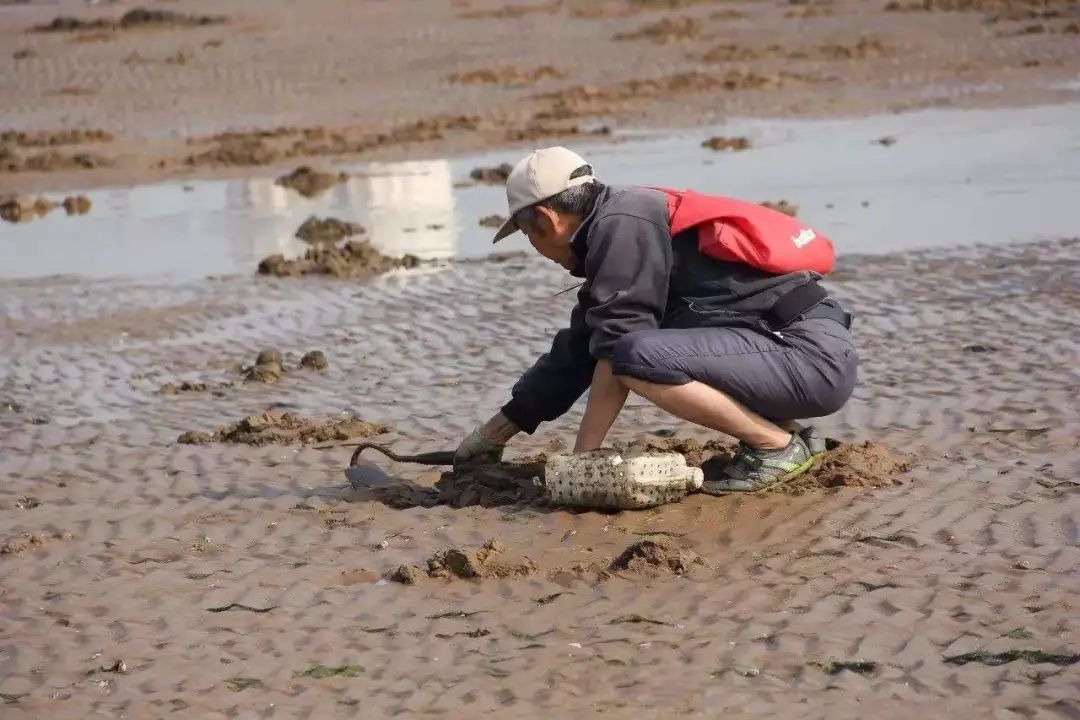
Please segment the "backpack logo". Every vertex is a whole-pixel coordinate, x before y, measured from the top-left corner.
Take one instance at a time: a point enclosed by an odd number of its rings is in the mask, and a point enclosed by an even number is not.
[[[803,228],[798,234],[791,236],[791,240],[797,248],[801,248],[813,241],[817,237],[815,232],[809,228]]]

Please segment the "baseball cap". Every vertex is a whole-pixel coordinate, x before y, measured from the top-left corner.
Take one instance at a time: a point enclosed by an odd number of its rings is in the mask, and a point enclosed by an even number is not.
[[[509,216],[496,233],[493,242],[497,242],[513,233],[519,229],[514,219],[515,214],[525,208],[559,194],[565,190],[595,180],[591,172],[575,177],[570,176],[577,170],[589,164],[580,155],[564,147],[556,146],[534,151],[516,164],[507,179],[506,188]]]

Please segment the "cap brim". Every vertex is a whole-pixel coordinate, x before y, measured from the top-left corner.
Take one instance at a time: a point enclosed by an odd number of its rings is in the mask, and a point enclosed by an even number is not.
[[[493,244],[496,243],[514,233],[519,229],[512,215],[500,226],[493,239]]]

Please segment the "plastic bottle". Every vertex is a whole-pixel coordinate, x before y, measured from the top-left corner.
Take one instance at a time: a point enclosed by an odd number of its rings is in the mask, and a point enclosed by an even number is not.
[[[626,457],[610,449],[584,453],[555,455],[548,458],[545,473],[545,493],[553,504],[584,508],[613,510],[645,508],[677,501],[701,487],[704,478],[701,469],[687,466],[684,456],[676,453],[652,453]]]

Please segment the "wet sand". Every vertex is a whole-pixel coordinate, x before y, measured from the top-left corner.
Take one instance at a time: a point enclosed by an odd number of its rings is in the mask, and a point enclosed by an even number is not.
[[[520,369],[544,348],[572,299],[552,296],[565,276],[536,258],[394,274],[367,283],[239,277],[162,286],[138,281],[43,279],[4,282],[1,522],[8,553],[0,555],[0,688],[4,718],[233,717],[273,710],[275,716],[359,717],[438,713],[448,717],[609,715],[623,717],[715,716],[833,717],[866,713],[896,718],[916,707],[960,717],[1066,717],[1077,695],[1075,620],[1080,415],[1074,398],[1080,379],[1079,244],[1064,240],[1008,246],[845,257],[831,288],[857,311],[863,379],[850,405],[822,425],[828,435],[853,442],[867,438],[916,455],[916,465],[891,488],[812,490],[798,496],[692,496],[680,504],[621,514],[573,513],[529,506],[388,508],[381,489],[353,491],[341,473],[350,452],[297,445],[177,444],[182,431],[222,427],[243,416],[283,409],[303,417],[351,415],[393,428],[378,439],[406,452],[447,448],[501,401]],[[426,577],[415,586],[381,582],[388,574],[457,548],[472,552],[494,538],[508,563],[504,578]],[[658,538],[701,556],[684,574],[599,573],[636,541]],[[287,372],[275,385],[237,382],[237,367],[273,345],[291,368],[311,347],[325,350],[328,368]],[[623,442],[659,431],[693,432],[635,401],[616,426],[614,440]],[[555,449],[571,440],[581,408],[513,448],[520,456]],[[382,473],[429,488],[439,471],[372,459]],[[158,393],[161,384],[182,380],[224,383],[218,392]]]
[[[287,167],[312,158],[396,159],[504,146],[531,146],[557,137],[577,142],[629,127],[695,126],[733,116],[801,116],[858,115],[936,107],[1000,106],[1076,98],[1080,58],[1077,6],[1072,0],[926,3],[930,11],[890,11],[885,0],[830,0],[810,2],[643,2],[632,0],[538,2],[410,0],[408,13],[395,3],[312,0],[301,11],[288,0],[182,0],[168,4],[168,11],[223,20],[137,28],[113,27],[131,5],[32,2],[0,5],[0,103],[5,129],[55,133],[34,146],[6,139],[0,157],[0,192],[131,183],[171,177],[244,176],[251,166]],[[106,27],[47,32],[33,30],[63,15]],[[56,144],[68,130],[89,131],[73,143]]]
[[[90,191],[88,215],[51,214],[0,228],[0,718],[493,717],[839,717],[1074,718],[1080,680],[1075,591],[1080,578],[1080,242],[1076,220],[1075,105],[1026,106],[1077,97],[1076,2],[974,1],[969,12],[926,12],[846,0],[804,3],[613,0],[596,3],[411,2],[407,15],[394,3],[176,2],[166,8],[197,19],[135,29],[118,20],[131,6],[0,2],[1,133],[0,189],[60,200],[61,190],[193,176],[196,180]],[[763,495],[691,496],[678,504],[619,514],[551,509],[529,492],[469,491],[437,468],[398,464],[373,454],[346,478],[350,448],[318,449],[315,443],[372,440],[404,453],[446,450],[503,402],[519,373],[544,351],[574,302],[565,273],[528,254],[494,258],[481,217],[504,210],[499,183],[468,186],[472,168],[496,168],[527,144],[577,128],[569,137],[615,182],[664,182],[788,204],[839,241],[840,265],[825,283],[855,314],[861,381],[850,404],[819,427],[845,443],[809,480]],[[255,276],[262,256],[301,256],[310,246],[293,236],[311,215],[362,224],[361,238],[394,258],[417,254],[424,262],[367,279]],[[674,435],[723,453],[721,442],[633,399],[613,431],[612,443],[671,443]],[[582,405],[511,449],[527,482],[540,457],[571,444]],[[749,115],[818,116],[971,105],[1022,107],[986,113],[920,113],[862,119],[754,120]],[[90,29],[26,32],[63,14],[104,22]],[[700,146],[709,136],[748,137],[751,147],[733,153]],[[301,172],[287,188],[274,181],[314,156],[325,178]],[[472,148],[486,153],[447,161],[444,155]],[[569,104],[543,96],[572,87]]]

